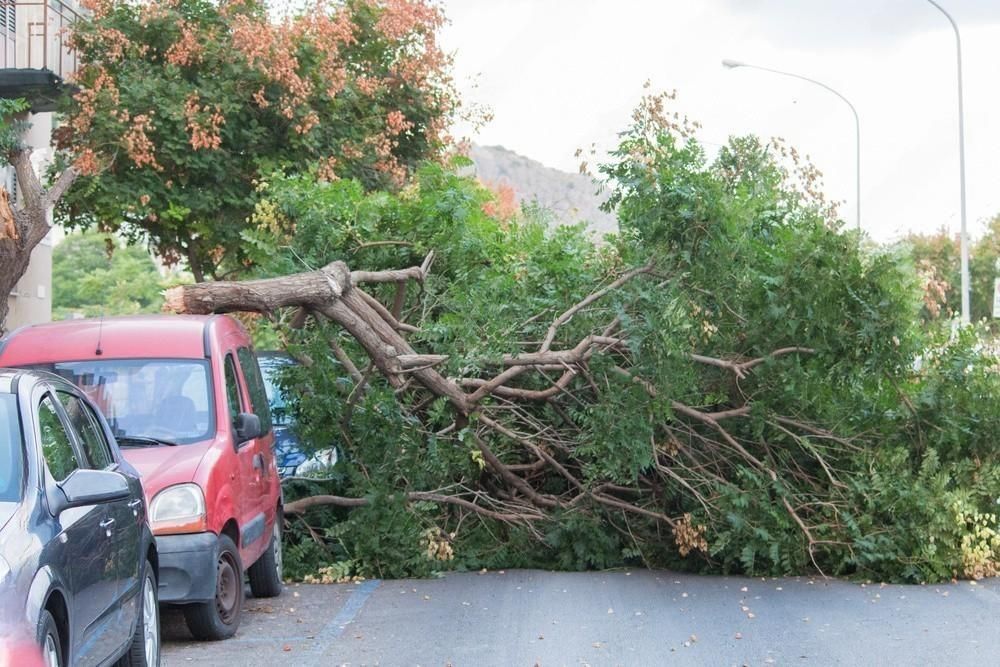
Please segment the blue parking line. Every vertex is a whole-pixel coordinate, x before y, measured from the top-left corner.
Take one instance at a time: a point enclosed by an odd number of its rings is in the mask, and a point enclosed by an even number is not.
[[[367,600],[381,584],[381,580],[373,579],[361,583],[353,592],[338,614],[330,621],[316,637],[315,649],[322,650],[331,642],[337,639],[343,632],[346,626],[354,620],[363,607]]]

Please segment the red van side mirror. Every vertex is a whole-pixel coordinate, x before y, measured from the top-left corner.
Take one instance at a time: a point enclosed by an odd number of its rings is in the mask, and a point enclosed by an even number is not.
[[[260,419],[255,414],[249,413],[239,413],[234,420],[233,424],[236,437],[236,441],[238,445],[263,435]]]

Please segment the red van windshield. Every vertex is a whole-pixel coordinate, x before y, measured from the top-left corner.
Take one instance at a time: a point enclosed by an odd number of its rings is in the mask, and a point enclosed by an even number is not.
[[[117,438],[144,437],[180,444],[202,441],[214,435],[215,423],[208,362],[203,360],[179,359],[102,359],[93,361],[61,362],[33,366],[56,373],[78,386],[101,409]]]

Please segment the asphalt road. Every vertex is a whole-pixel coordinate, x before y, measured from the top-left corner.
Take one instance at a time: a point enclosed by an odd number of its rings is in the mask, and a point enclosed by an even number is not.
[[[756,579],[681,575],[665,571],[636,570],[627,572],[563,573],[528,571],[452,574],[437,580],[370,581],[347,585],[290,585],[277,600],[247,600],[241,629],[233,640],[202,644],[191,640],[178,613],[164,614],[164,667],[188,665],[289,666],[381,665],[543,667],[567,665],[913,665],[1000,665],[1000,580],[921,586],[865,584],[818,579]]]

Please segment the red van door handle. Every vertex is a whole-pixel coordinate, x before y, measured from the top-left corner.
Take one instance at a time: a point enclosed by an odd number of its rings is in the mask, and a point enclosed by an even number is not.
[[[263,455],[259,453],[254,456],[252,460],[254,469],[261,471],[263,471],[264,465]]]

